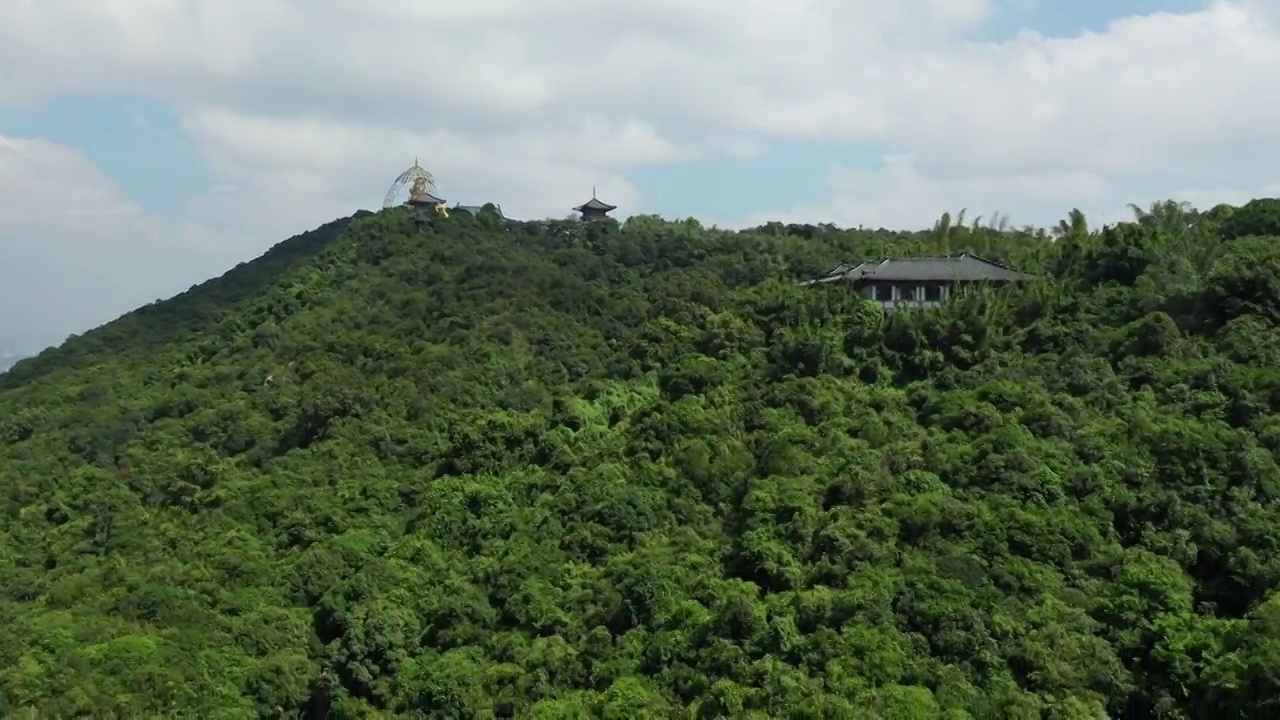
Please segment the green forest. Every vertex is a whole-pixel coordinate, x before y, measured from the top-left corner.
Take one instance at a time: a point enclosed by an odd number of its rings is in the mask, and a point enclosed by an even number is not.
[[[1280,199],[1201,210],[1170,201],[1135,210],[1132,221],[1091,229],[1078,210],[1045,230],[947,215],[921,233],[776,223],[738,232],[645,216],[599,222],[505,223],[489,210],[416,225],[408,208],[357,214],[280,243],[258,260],[65,342],[0,374],[0,717],[770,718],[964,719],[1245,718],[1280,713]],[[844,261],[971,252],[1038,276],[1030,284],[974,291],[933,310],[884,310],[845,288],[798,285]]]

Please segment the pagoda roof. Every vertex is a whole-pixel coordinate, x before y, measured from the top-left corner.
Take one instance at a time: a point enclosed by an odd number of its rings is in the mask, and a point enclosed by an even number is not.
[[[602,202],[595,196],[593,191],[593,197],[587,202],[572,209],[578,212],[582,212],[587,210],[610,211],[617,209],[617,206]]]
[[[425,192],[411,197],[407,200],[407,204],[414,205],[424,204],[437,205],[447,202],[445,200],[434,195],[429,192]]]

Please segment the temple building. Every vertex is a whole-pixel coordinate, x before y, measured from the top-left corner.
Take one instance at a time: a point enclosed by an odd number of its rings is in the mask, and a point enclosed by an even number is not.
[[[428,222],[437,217],[448,217],[448,212],[445,200],[434,195],[428,191],[423,190],[419,193],[410,195],[407,204],[414,208],[416,220],[420,222]]]
[[[956,256],[889,259],[878,262],[849,263],[838,266],[821,277],[801,283],[808,286],[842,283],[886,309],[898,307],[936,307],[968,287],[980,284],[1004,285],[1009,283],[1033,280],[1034,276],[1023,273],[1003,265],[967,253]]]
[[[413,207],[413,217],[420,222],[428,222],[437,215],[444,218],[449,218],[449,209],[443,198],[432,195],[429,189],[431,181],[423,172],[419,177],[413,178],[413,183],[408,192],[407,205]],[[413,167],[417,167],[416,163]]]
[[[597,199],[594,187],[592,197],[588,202],[574,208],[573,211],[581,213],[581,220],[585,222],[608,219],[608,213],[618,208],[617,207],[603,202]]]

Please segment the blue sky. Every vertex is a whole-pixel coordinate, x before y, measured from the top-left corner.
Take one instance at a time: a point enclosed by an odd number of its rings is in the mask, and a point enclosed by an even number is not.
[[[1162,12],[1182,13],[1199,9],[1206,4],[1200,0],[1082,0],[1078,3],[1064,0],[1029,0],[1025,3],[1012,0],[1008,3],[1013,9],[997,27],[1006,32],[1015,31],[1019,28],[1028,28],[1049,36],[1072,37],[1084,31],[1099,32],[1105,30],[1107,24],[1116,19]]]
[[[0,136],[40,138],[79,149],[92,162],[121,185],[124,190],[147,210],[165,219],[176,220],[182,215],[189,200],[208,190],[213,180],[206,160],[196,145],[182,132],[176,114],[162,103],[142,98],[116,97],[55,99],[37,107],[0,109]]]
[[[1280,63],[1280,13],[1268,0],[1223,0],[1212,7],[1187,0],[1051,2],[1044,0],[850,0],[845,4],[798,7],[780,0],[742,5],[731,0],[620,2],[584,15],[584,0],[545,0],[536,14],[514,0],[493,0],[478,9],[372,1],[357,12],[293,0],[258,6],[140,2],[128,12],[91,12],[70,0],[0,7],[0,209],[0,355],[52,343],[252,258],[282,239],[362,207],[377,208],[387,183],[419,154],[453,202],[497,201],[515,217],[563,216],[598,186],[600,198],[632,211],[742,226],[769,220],[925,228],[943,211],[1007,212],[1016,223],[1052,224],[1074,206],[1105,222],[1123,217],[1126,205],[1176,197],[1202,204],[1280,191],[1280,178],[1265,160],[1280,143],[1280,74],[1240,74],[1239,69]],[[745,143],[768,148],[752,159],[732,160],[713,148]],[[587,133],[608,137],[594,148],[574,144]],[[513,34],[492,35],[497,16]],[[1002,8],[994,17],[977,12],[985,3]]]

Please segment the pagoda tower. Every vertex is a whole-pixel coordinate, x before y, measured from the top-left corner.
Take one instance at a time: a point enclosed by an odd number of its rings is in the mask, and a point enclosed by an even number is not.
[[[593,186],[592,196],[589,201],[572,209],[575,211],[581,213],[581,221],[586,222],[608,219],[608,213],[618,207],[601,201],[596,196],[596,191]]]

